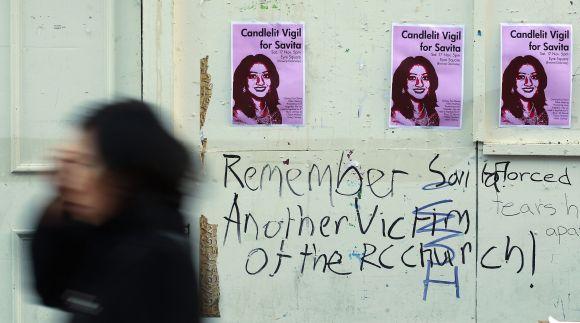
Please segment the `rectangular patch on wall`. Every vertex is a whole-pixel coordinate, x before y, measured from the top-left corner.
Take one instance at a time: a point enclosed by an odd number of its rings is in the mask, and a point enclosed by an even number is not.
[[[464,43],[464,27],[456,25],[427,25],[393,24],[392,33],[391,80],[391,101],[389,127],[416,127],[461,128],[462,123],[463,95]]]
[[[501,89],[499,122],[501,127],[517,127],[536,126],[569,128],[571,117],[572,71],[572,26],[556,24],[501,24]]]
[[[305,86],[304,71],[305,55],[304,46],[305,32],[303,23],[232,23],[231,30],[231,68],[232,78],[231,101],[232,108],[231,119],[234,125],[258,126],[265,125],[303,125],[305,109]]]
[[[203,214],[200,219],[200,281],[201,301],[200,312],[202,316],[209,317],[220,317],[219,301],[220,295],[219,278],[217,266],[218,249],[217,244],[217,224],[209,224],[206,217]]]

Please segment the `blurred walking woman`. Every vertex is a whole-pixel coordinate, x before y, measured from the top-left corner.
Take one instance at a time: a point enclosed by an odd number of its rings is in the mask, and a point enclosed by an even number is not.
[[[538,59],[530,55],[524,56],[517,56],[510,62],[503,73],[502,82],[502,93],[501,124],[506,125],[548,125],[549,123],[547,112],[545,111],[546,101],[545,91],[547,84],[547,75],[544,68]]]
[[[391,124],[402,126],[439,126],[440,120],[439,116],[435,108],[437,107],[437,100],[436,91],[438,87],[438,77],[435,69],[429,60],[422,56],[408,57],[404,59],[394,72],[392,84],[392,95],[393,105],[391,109]]]
[[[84,120],[74,144],[60,151],[55,179],[56,193],[54,198],[43,211],[33,241],[32,250],[36,288],[45,304],[73,313],[72,323],[103,322],[154,322],[198,322],[196,287],[191,251],[184,233],[184,220],[179,210],[182,197],[182,181],[190,169],[190,159],[184,147],[163,128],[147,104],[137,101],[125,101],[102,106]]]
[[[232,113],[234,123],[241,124],[248,124],[252,125],[261,124],[269,125],[282,123],[282,118],[278,107],[279,103],[279,97],[277,91],[280,82],[280,78],[277,70],[273,62],[267,56],[260,54],[255,55],[249,55],[244,58],[237,67],[234,73],[233,88],[233,93],[234,105]]]

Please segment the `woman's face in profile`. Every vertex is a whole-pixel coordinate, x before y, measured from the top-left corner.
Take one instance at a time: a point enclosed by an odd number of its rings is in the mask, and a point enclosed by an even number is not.
[[[430,77],[427,72],[425,68],[421,65],[417,64],[411,68],[407,77],[406,91],[411,96],[413,100],[418,101],[423,100],[429,92],[430,86]]]
[[[250,93],[256,98],[263,98],[269,93],[271,85],[271,81],[269,72],[267,68],[264,64],[260,63],[255,63],[250,69],[247,78],[247,86]]]
[[[533,98],[536,94],[538,89],[539,83],[538,75],[535,69],[532,65],[526,64],[521,66],[516,77],[516,91],[521,97],[525,99],[529,99]]]

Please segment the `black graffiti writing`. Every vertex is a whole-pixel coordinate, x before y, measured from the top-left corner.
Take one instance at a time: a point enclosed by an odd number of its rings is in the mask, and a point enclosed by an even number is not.
[[[410,174],[401,169],[392,169],[388,171],[375,168],[370,168],[364,173],[351,164],[344,168],[344,153],[342,153],[336,170],[328,164],[324,165],[313,164],[305,169],[295,168],[285,165],[273,165],[268,163],[260,166],[239,166],[243,159],[240,155],[230,154],[223,154],[224,160],[224,188],[233,187],[243,189],[252,192],[263,191],[273,186],[281,198],[286,194],[299,197],[318,188],[327,187],[330,206],[334,206],[334,194],[347,197],[360,195],[366,187],[373,196],[379,198],[394,197],[397,179],[401,176]],[[348,186],[343,184],[348,181]]]

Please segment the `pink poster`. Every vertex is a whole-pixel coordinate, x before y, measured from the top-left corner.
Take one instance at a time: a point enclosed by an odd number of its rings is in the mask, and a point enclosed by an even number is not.
[[[572,76],[572,25],[536,24],[501,24],[501,74],[500,127],[513,126],[544,126],[569,128],[571,112]]]
[[[418,127],[461,128],[463,100],[464,30],[463,26],[449,25],[425,25],[393,24],[392,33],[391,82],[391,103],[389,127]]]
[[[232,91],[231,103],[232,107],[232,124],[237,125],[303,125],[305,108],[304,103],[305,84],[304,79],[304,23],[232,23],[231,55]]]

